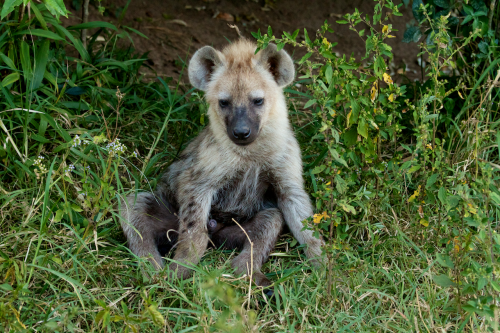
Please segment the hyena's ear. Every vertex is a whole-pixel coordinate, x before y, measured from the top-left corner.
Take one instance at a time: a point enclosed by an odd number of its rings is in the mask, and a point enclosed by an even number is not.
[[[295,74],[293,62],[291,58],[283,49],[278,51],[276,45],[271,43],[264,49],[258,52],[259,61],[262,65],[267,66],[269,70],[273,76],[275,80],[280,87],[284,87],[292,83]]]
[[[188,68],[189,78],[191,83],[194,87],[203,91],[207,90],[207,85],[213,72],[217,66],[223,65],[222,59],[223,55],[219,52],[213,48],[209,46],[204,46],[195,53],[191,59]]]

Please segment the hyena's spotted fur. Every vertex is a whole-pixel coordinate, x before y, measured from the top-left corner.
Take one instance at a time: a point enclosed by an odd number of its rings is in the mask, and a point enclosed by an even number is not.
[[[209,238],[218,246],[223,244],[230,248],[241,248],[242,252],[231,262],[238,272],[246,272],[250,264],[250,245],[246,236],[237,225],[229,225],[233,218],[240,222],[254,244],[253,270],[257,284],[266,285],[270,283],[260,272],[260,268],[270,253],[285,223],[299,243],[308,245],[305,253],[318,266],[322,241],[314,237],[310,231],[302,231],[302,221],[312,215],[312,207],[308,195],[304,190],[300,149],[289,122],[287,108],[282,88],[293,81],[294,72],[292,59],[282,50],[278,51],[274,44],[254,55],[256,45],[246,40],[240,40],[219,52],[210,47],[204,47],[196,52],[189,65],[190,80],[194,86],[206,92],[206,98],[209,104],[209,124],[188,146],[169,168],[155,194],[143,193],[129,196],[121,213],[123,217],[122,225],[132,251],[139,256],[151,256],[150,260],[160,267],[165,264],[157,247],[178,245],[173,259],[181,262],[197,264],[206,249]],[[224,225],[209,235],[206,223],[211,216]],[[172,263],[168,269],[177,270],[179,276],[189,276],[189,269]]]

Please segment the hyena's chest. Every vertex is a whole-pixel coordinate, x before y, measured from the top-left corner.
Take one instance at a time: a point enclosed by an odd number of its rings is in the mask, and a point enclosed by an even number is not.
[[[254,167],[238,173],[228,181],[224,183],[214,196],[212,202],[211,212],[214,217],[218,217],[224,220],[234,218],[246,219],[251,217],[261,210],[269,193],[272,189],[270,183],[270,177],[267,172],[257,167]],[[220,221],[223,222],[231,222],[229,221]]]

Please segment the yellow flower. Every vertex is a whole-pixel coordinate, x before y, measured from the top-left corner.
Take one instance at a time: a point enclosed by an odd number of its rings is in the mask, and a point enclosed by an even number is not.
[[[421,185],[419,185],[418,189],[414,191],[414,194],[410,196],[410,199],[409,197],[408,202],[412,202],[418,197],[420,193]]]
[[[322,42],[325,46],[330,47],[331,43],[329,42],[327,42],[329,41],[325,38],[324,37]]]
[[[382,29],[383,34],[384,33],[388,33],[389,32],[389,28],[388,25],[384,25]]]
[[[394,100],[394,94],[390,94],[389,98],[388,98],[390,102],[393,102]]]
[[[377,96],[378,92],[378,81],[375,81],[371,89],[371,101],[374,102]]]
[[[420,224],[424,226],[424,227],[428,227],[429,226],[429,222],[425,219],[422,218],[420,221]]]
[[[326,211],[325,211],[321,214],[314,214],[313,218],[313,222],[316,224],[320,223],[323,218],[329,218],[329,217],[326,213]]]
[[[431,144],[427,144],[426,147],[428,149],[433,150],[433,148]]]
[[[393,84],[393,81],[389,74],[385,73],[383,75],[384,81],[388,84]]]

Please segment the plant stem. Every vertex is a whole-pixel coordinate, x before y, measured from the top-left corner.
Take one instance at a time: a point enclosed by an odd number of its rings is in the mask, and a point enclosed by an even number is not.
[[[492,26],[495,10],[496,0],[491,0],[490,4],[490,8],[489,15],[488,14],[489,23],[488,25],[490,30],[492,30]]]
[[[88,18],[89,12],[88,10],[89,6],[89,0],[84,0],[83,6],[82,9],[82,23],[86,23],[88,22]],[[81,38],[83,46],[85,49],[87,46],[87,29],[82,29],[81,34]]]

